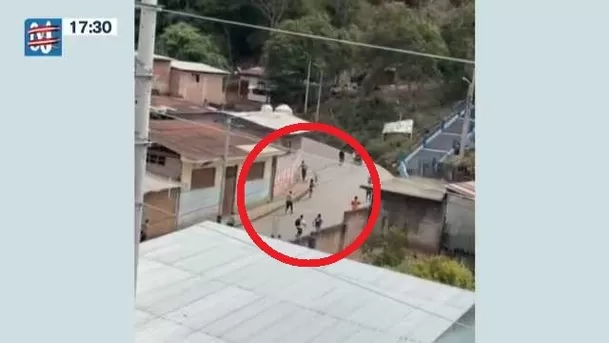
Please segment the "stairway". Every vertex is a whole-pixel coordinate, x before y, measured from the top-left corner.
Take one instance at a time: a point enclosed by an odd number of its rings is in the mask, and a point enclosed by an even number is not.
[[[441,163],[454,153],[453,147],[455,142],[460,142],[460,137],[464,121],[465,108],[463,100],[455,105],[453,114],[448,118],[439,123],[432,132],[428,133],[421,141],[417,148],[399,162],[399,168],[400,176],[405,177],[414,175],[421,176],[426,176],[425,170],[428,170],[434,163]],[[465,148],[474,147],[475,109],[472,109],[472,114],[470,124],[470,129]]]

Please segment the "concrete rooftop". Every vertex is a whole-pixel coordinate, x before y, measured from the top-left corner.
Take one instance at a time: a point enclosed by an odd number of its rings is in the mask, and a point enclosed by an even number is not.
[[[345,259],[326,268],[295,268],[276,261],[257,249],[244,231],[209,222],[205,222],[196,226],[148,241],[141,245],[136,310],[136,342],[197,343],[348,343],[433,342],[474,305],[474,293]],[[274,248],[300,258],[319,258],[326,254],[273,239],[264,239]]]

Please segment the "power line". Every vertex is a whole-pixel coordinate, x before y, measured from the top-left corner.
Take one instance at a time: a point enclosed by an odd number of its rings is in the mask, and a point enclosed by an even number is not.
[[[303,37],[305,38],[321,40],[361,47],[387,51],[441,60],[466,64],[475,65],[475,61],[466,59],[427,53],[410,50],[365,43],[342,39],[322,36],[317,35],[281,29],[258,25],[206,16],[185,12],[161,8],[157,8],[157,11],[189,18],[203,20],[217,23],[250,28],[272,32]],[[136,8],[150,7],[137,1]]]

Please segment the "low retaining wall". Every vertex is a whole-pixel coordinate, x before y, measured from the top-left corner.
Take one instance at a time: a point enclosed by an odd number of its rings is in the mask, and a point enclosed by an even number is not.
[[[329,254],[333,254],[343,250],[355,240],[360,235],[363,228],[369,217],[369,208],[365,207],[357,210],[344,211],[344,216],[343,223],[336,225],[324,228],[317,232],[313,232],[309,235],[293,239],[292,243],[318,250]],[[359,250],[350,256],[352,259],[359,259],[360,255]]]

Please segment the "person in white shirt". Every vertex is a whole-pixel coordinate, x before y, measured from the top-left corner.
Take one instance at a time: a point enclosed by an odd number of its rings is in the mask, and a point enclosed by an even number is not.
[[[303,215],[301,215],[296,219],[295,223],[296,231],[297,229],[296,237],[298,237],[302,236],[304,226],[305,227],[306,227],[306,223]]]

